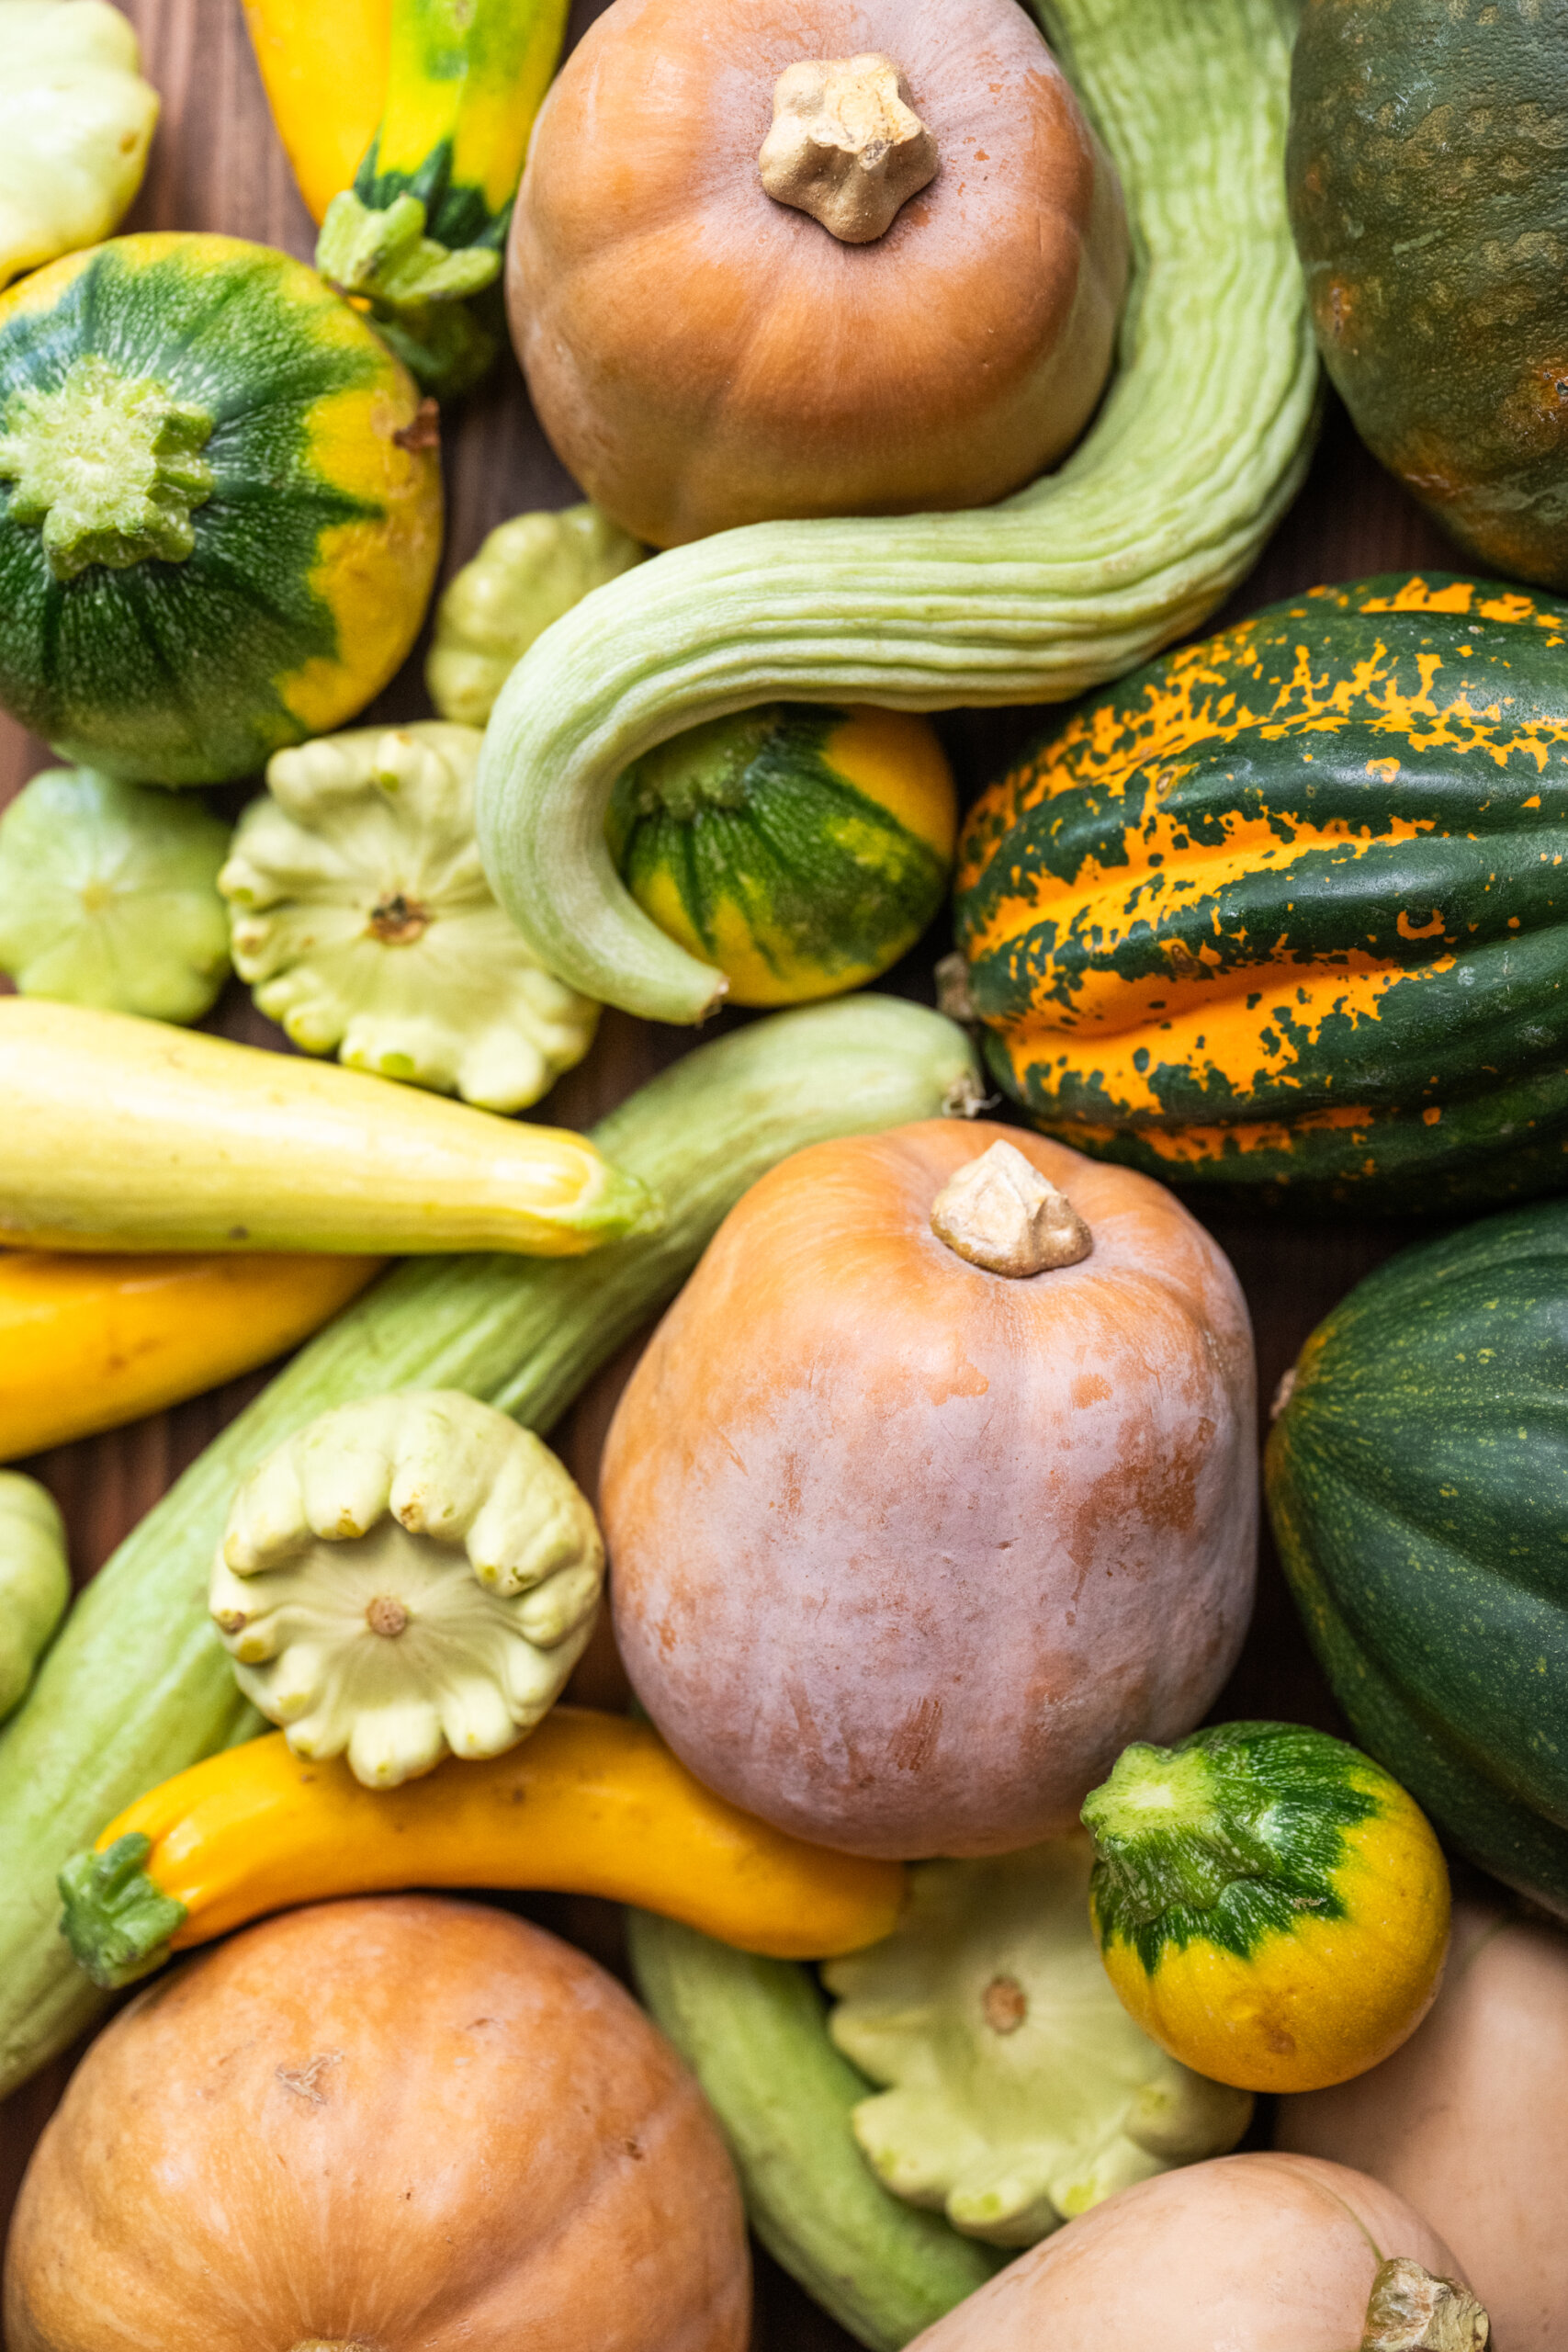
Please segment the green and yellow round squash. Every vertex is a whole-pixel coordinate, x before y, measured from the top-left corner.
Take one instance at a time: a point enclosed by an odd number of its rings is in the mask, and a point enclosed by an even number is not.
[[[1432,1828],[1403,1786],[1368,1756],[1321,1731],[1282,1723],[1240,1722],[1202,1728],[1169,1748],[1134,1744],[1082,1809],[1096,1847],[1089,1893],[1091,1922],[1112,1987],[1139,2027],[1180,2062],[1207,2078],[1253,2091],[1298,2092],[1348,2080],[1388,2057],[1419,2023],[1438,1992],[1450,1930],[1448,1871]]]
[[[1267,1449],[1267,1494],[1279,1553],[1315,1650],[1357,1737],[1408,1787],[1450,1841],[1501,1879],[1568,1917],[1568,1520],[1561,1499],[1568,1489],[1568,1201],[1510,1210],[1402,1252],[1355,1289],[1314,1332],[1303,1351]]]
[[[952,774],[936,732],[925,719],[885,710],[775,704],[698,727],[654,749],[625,773],[615,786],[606,826],[612,854],[633,898],[670,938],[727,974],[731,1002],[751,1006],[781,1005],[840,993],[884,973],[918,939],[941,906],[953,852],[957,808]]]
[[[339,726],[380,690],[408,651],[423,618],[440,550],[442,496],[434,434],[412,378],[363,321],[310,270],[279,252],[217,235],[146,234],[112,241],[34,273],[0,300],[0,702],[71,759],[118,777],[172,785],[220,781],[257,770],[276,749]]]
[[[1307,0],[1293,53],[1287,175],[1292,226],[1302,258],[1320,353],[1363,438],[1473,563],[1511,576],[1568,589],[1568,182],[1561,150],[1568,107],[1568,0]]]
[[[1177,1182],[1244,1185],[1258,1194],[1404,1207],[1488,1202],[1552,1188],[1568,1180],[1568,610],[1514,589],[1444,575],[1393,575],[1314,591],[1157,662],[1080,706],[980,798],[960,847],[956,923],[993,1074],[1043,1129],[1079,1148]]]

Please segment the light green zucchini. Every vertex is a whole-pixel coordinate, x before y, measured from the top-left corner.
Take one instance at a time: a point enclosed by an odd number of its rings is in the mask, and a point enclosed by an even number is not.
[[[0,1470],[0,1719],[10,1713],[25,1693],[39,1657],[67,1607],[70,1591],[65,1534],[61,1514],[51,1496],[37,1481],[17,1472]]]
[[[750,2222],[763,2245],[835,2319],[874,2352],[896,2352],[992,2276],[1006,2256],[956,2233],[942,2216],[901,2202],[877,2181],[855,2143],[850,2116],[874,2087],[836,2050],[827,2035],[823,2001],[807,1967],[742,1953],[673,1921],[634,1910],[627,1917],[633,1973],[645,2005],[690,2064],[719,2120],[736,2162]]]
[[[207,1609],[208,1573],[234,1490],[252,1464],[324,1409],[402,1387],[459,1388],[543,1430],[555,1420],[595,1369],[672,1295],[733,1202],[776,1161],[815,1141],[972,1107],[977,1094],[973,1054],[958,1029],[923,1006],[862,995],[766,1019],[693,1052],[598,1123],[593,1137],[662,1194],[670,1213],[663,1227],[570,1262],[490,1255],[413,1261],[395,1269],[307,1346],[152,1510],[82,1596],[19,1713],[0,1737],[0,2096],[69,2043],[100,2006],[59,1934],[55,1875],[62,1862],[138,1795],[226,1744],[241,1717],[252,1722]]]
[[[761,523],[672,549],[603,587],[547,630],[513,672],[495,706],[477,782],[480,846],[495,892],[548,968],[592,998],[669,1022],[699,1020],[723,991],[722,975],[660,932],[618,881],[604,834],[615,779],[631,761],[680,730],[773,699],[874,704],[908,710],[1061,700],[1126,671],[1201,623],[1249,569],[1303,480],[1316,405],[1316,361],[1284,204],[1283,161],[1292,6],[1283,0],[1037,0],[1033,6],[1121,171],[1133,230],[1135,266],[1121,330],[1118,371],[1094,424],[1063,467],[992,509],[919,516]]]

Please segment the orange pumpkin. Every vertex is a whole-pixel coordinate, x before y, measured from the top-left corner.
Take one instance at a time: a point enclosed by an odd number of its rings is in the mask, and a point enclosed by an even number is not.
[[[1201,1720],[1233,1665],[1250,1612],[1257,1508],[1253,1360],[1247,1313],[1229,1261],[1170,1193],[1152,1181],[1017,1130],[941,1120],[801,1151],[751,1188],[724,1224],[629,1381],[608,1434],[600,1492],[618,1638],[636,1691],[669,1742],[697,1775],[744,1808],[827,1846],[888,1857],[1004,1851],[1071,1828],[1084,1799],[1130,1739],[1171,1740]],[[1086,1221],[1088,1254],[1032,1274],[995,1272],[936,1236],[932,1211],[962,1241],[950,1181],[986,1185],[998,1164],[1018,1194],[1040,1191],[1047,1227]]]
[[[1089,418],[1109,371],[1129,257],[1124,209],[1113,169],[1038,31],[1012,0],[615,0],[572,52],[538,119],[512,231],[507,285],[513,332],[539,420],[561,459],[592,499],[636,537],[662,547],[764,517],[900,512],[983,504],[1021,485],[1065,454]],[[881,233],[869,233],[897,193],[897,156],[907,151],[913,187]],[[813,62],[858,70],[824,77]]]
[[[38,2146],[22,2188],[7,2254],[6,2326],[9,2352],[744,2352],[749,2326],[748,2260],[735,2177],[705,2101],[671,2050],[615,1982],[579,1951],[498,1910],[441,1899],[401,1897],[348,1901],[287,1914],[246,1931],[143,1992],[92,2044]]]

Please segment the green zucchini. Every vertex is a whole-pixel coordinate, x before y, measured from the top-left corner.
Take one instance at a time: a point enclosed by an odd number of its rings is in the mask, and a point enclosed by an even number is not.
[[[79,1973],[59,1932],[55,1875],[62,1863],[136,1796],[225,1744],[245,1710],[206,1604],[209,1566],[234,1488],[252,1464],[327,1408],[400,1387],[459,1387],[536,1428],[547,1429],[593,1372],[671,1296],[739,1193],[782,1158],[816,1141],[971,1107],[977,1091],[972,1054],[960,1031],[926,1007],[863,994],[764,1020],[694,1051],[600,1121],[593,1137],[660,1191],[670,1210],[664,1227],[570,1262],[489,1255],[412,1261],[393,1270],[297,1356],[141,1522],[81,1598],[19,1713],[0,1736],[0,2096],[67,2044],[89,2023],[102,1999]]]
[[[1122,326],[1118,374],[1087,436],[1060,469],[991,509],[918,516],[770,522],[673,548],[601,588],[542,635],[501,690],[477,783],[480,846],[494,890],[548,969],[594,999],[669,1022],[699,1020],[723,989],[719,972],[660,933],[618,881],[604,837],[605,811],[618,774],[653,745],[697,724],[771,700],[876,704],[905,710],[1061,700],[1126,671],[1201,624],[1249,568],[1303,479],[1315,409],[1317,368],[1284,205],[1283,158],[1292,7],[1275,0],[1033,0],[1121,173],[1134,233],[1134,272]]]
[[[837,2321],[873,2352],[896,2352],[989,2278],[1008,2256],[954,2231],[942,2216],[905,2204],[877,2181],[852,2136],[851,2111],[875,2088],[829,2041],[821,1996],[807,1968],[740,1952],[675,1922],[635,1910],[627,1915],[633,1973],[645,2005],[690,2064],[719,2120],[739,2170],[750,2221],[763,2246]]]

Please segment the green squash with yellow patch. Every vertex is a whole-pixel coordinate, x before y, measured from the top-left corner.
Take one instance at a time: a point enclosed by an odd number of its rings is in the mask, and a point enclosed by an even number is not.
[[[434,430],[410,375],[358,315],[314,273],[282,253],[225,237],[159,233],[117,239],[35,272],[0,300],[0,703],[69,758],[113,776],[172,786],[222,781],[258,770],[275,750],[341,725],[384,686],[413,643],[440,554],[442,494]]]
[[[1555,1189],[1568,1181],[1568,608],[1505,586],[1442,575],[1392,575],[1311,592],[1159,661],[1079,706],[977,802],[961,842],[956,924],[993,1074],[1047,1133],[1172,1182],[1243,1186],[1256,1196],[1403,1209],[1464,1205]]]
[[[957,809],[952,773],[935,731],[925,719],[884,710],[776,704],[697,727],[649,752],[618,779],[606,823],[611,854],[633,898],[668,936],[728,976],[729,1001],[745,1006],[778,1006],[843,992],[878,976],[912,946],[941,907],[953,853]]]

